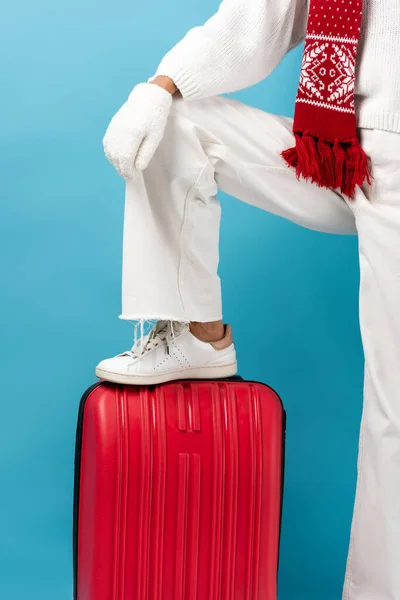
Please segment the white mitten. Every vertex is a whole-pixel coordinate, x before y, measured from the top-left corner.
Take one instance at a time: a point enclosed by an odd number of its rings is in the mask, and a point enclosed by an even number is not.
[[[127,180],[135,178],[136,172],[146,168],[163,137],[169,112],[172,104],[172,94],[155,84],[141,83],[134,88],[127,101],[114,116],[109,125],[103,140],[103,144],[106,156],[122,177]]]

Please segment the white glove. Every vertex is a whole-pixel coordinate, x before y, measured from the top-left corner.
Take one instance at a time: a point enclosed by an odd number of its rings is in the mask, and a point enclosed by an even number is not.
[[[155,84],[141,83],[134,88],[127,101],[114,116],[109,125],[103,140],[104,151],[109,161],[117,170],[125,180],[134,179],[138,171],[144,170],[147,166],[163,137],[169,112],[172,104],[172,94]]]

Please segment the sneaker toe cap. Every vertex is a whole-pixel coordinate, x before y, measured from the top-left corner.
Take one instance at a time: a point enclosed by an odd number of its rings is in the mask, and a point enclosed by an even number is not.
[[[112,358],[103,360],[97,365],[97,369],[105,372],[114,373],[119,373],[121,374],[128,373],[132,367],[135,361],[129,356],[120,356]]]

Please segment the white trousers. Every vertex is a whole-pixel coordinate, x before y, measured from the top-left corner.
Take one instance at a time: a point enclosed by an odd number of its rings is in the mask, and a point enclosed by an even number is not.
[[[360,319],[365,358],[365,393],[359,452],[357,489],[343,599],[348,600],[400,600],[400,135],[376,130],[360,131],[362,145],[373,162],[374,184],[357,190],[355,201],[347,202],[339,194],[296,179],[280,157],[280,151],[293,145],[292,119],[271,115],[226,98],[216,97],[208,100],[188,102],[175,99],[164,139],[146,171],[134,181],[127,184],[125,218],[123,274],[123,319],[170,319],[182,321],[213,321],[222,318],[220,281],[217,274],[220,210],[217,194],[218,189],[260,208],[314,230],[345,234],[358,233],[361,276],[360,299]]]

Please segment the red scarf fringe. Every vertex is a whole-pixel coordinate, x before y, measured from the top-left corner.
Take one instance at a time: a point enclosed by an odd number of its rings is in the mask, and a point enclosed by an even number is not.
[[[307,133],[300,134],[295,133],[296,146],[281,153],[288,165],[295,168],[298,179],[302,177],[315,183],[320,187],[335,189],[340,189],[341,193],[348,197],[353,198],[356,187],[362,185],[366,181],[371,184],[372,177],[366,154],[356,138],[344,143],[337,139],[332,143],[322,137],[317,138]]]

